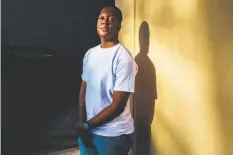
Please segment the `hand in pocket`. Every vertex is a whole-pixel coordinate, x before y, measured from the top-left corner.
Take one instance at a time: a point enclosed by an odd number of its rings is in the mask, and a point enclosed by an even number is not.
[[[93,141],[93,137],[91,133],[87,132],[84,132],[80,137],[84,145],[88,148],[94,147]]]

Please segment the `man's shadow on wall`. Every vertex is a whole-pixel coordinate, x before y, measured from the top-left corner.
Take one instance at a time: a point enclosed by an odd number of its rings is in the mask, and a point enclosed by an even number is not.
[[[134,155],[148,155],[150,154],[150,150],[151,144],[150,146],[151,138],[151,124],[153,120],[154,115],[155,103],[156,98],[157,100],[156,78],[156,71],[154,66],[152,62],[148,56],[149,51],[150,39],[150,34],[149,25],[145,20],[143,23],[142,21],[139,31],[139,39],[140,51],[138,54],[135,58],[135,60],[138,66],[138,72],[136,76],[135,86],[134,101],[134,114],[133,112],[135,123],[135,144]]]

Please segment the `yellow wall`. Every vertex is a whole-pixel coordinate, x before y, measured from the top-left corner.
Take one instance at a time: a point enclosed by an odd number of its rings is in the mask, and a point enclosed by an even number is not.
[[[140,72],[136,80],[135,105],[135,124],[141,124],[144,119],[149,122],[152,116],[151,132],[152,136],[150,150],[150,154],[169,155],[233,155],[233,17],[233,1],[228,0],[135,0],[116,0],[116,4],[122,10],[124,17],[122,28],[120,35],[120,39],[131,51],[138,60]],[[149,50],[147,55],[143,54],[143,49],[139,45],[139,30],[143,21],[149,25]],[[140,147],[140,139],[137,139],[135,147]],[[153,99],[153,105],[149,98]],[[154,111],[150,110],[152,106]],[[150,117],[147,113],[151,113]]]

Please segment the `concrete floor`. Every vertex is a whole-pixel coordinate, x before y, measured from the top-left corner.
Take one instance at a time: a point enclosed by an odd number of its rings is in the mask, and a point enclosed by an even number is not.
[[[58,151],[46,154],[47,155],[80,155],[80,151],[77,149],[68,149],[70,150],[66,150]]]
[[[77,145],[76,143],[75,130],[74,125],[77,120],[77,107],[71,107],[63,112],[59,118],[58,116],[55,120],[54,118],[49,135],[53,140],[51,140],[49,149],[52,149],[50,150],[41,150],[31,154],[29,155],[80,155],[80,152],[78,147],[75,146]]]
[[[43,152],[43,151],[35,153],[36,154],[30,154],[33,155],[80,155],[80,152],[78,148],[74,148],[72,149],[66,149],[59,151],[49,151]]]

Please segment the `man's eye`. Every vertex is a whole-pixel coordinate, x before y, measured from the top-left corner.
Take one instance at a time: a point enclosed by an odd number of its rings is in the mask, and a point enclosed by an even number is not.
[[[98,19],[100,20],[104,20],[104,17],[99,17]]]
[[[114,18],[112,17],[107,17],[101,16],[97,18],[99,19],[97,20],[102,20],[100,21],[107,20],[109,22],[113,22]]]

